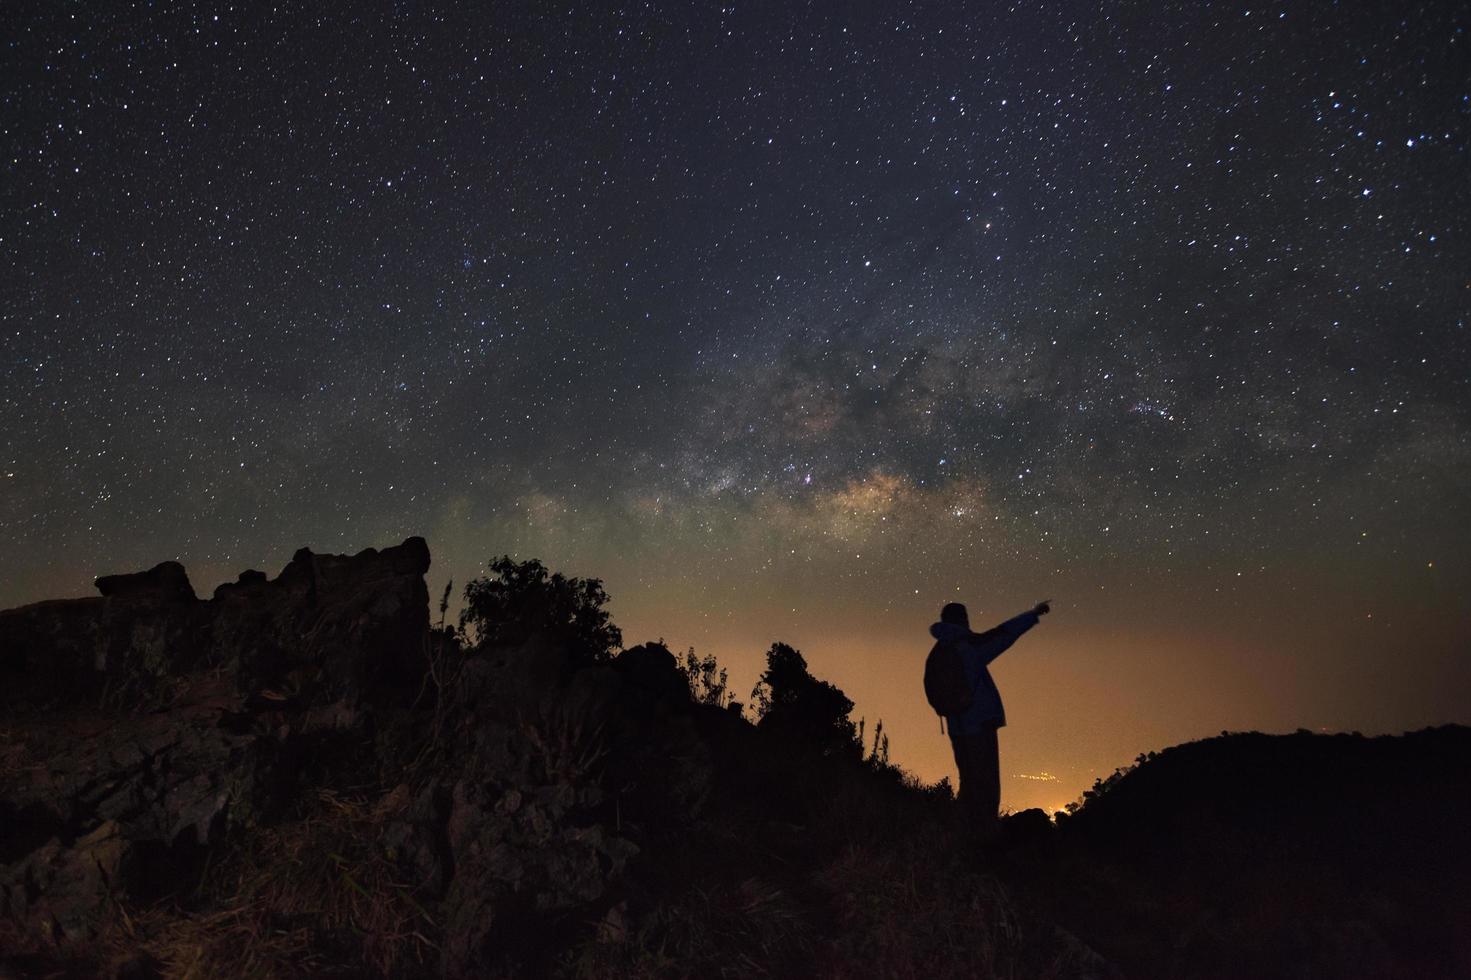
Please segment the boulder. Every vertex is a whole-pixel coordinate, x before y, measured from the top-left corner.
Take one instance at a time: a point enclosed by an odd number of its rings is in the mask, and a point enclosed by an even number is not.
[[[197,598],[183,566],[176,561],[165,561],[144,572],[104,576],[95,580],[95,586],[103,597],[111,598],[159,601],[193,601]]]
[[[613,666],[626,678],[629,683],[671,703],[682,705],[690,701],[689,680],[679,666],[677,658],[662,643],[650,642],[624,650],[613,662]]]
[[[1002,838],[1009,844],[1035,844],[1047,842],[1052,839],[1055,829],[1051,820],[1045,811],[1039,808],[1030,808],[1006,816],[1001,823]]]
[[[106,820],[69,845],[54,837],[16,863],[0,868],[0,915],[57,945],[90,941],[98,936],[100,922],[121,879],[122,867],[132,848],[115,822]]]

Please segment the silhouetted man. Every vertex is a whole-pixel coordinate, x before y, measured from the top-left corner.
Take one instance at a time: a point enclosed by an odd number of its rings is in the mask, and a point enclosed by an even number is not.
[[[1000,791],[998,729],[1006,724],[1002,700],[986,667],[1050,610],[1046,601],[982,634],[971,633],[966,607],[960,603],[949,603],[942,608],[940,621],[930,627],[931,635],[940,643],[953,642],[962,656],[966,680],[972,693],[970,706],[963,713],[945,717],[959,774],[958,800],[981,841],[993,841],[999,831],[998,814]]]

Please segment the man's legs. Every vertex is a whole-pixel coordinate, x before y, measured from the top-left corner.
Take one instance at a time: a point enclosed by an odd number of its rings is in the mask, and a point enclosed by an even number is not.
[[[980,841],[989,842],[995,839],[999,833],[998,811],[1000,800],[1000,785],[997,728],[987,727],[978,733],[950,734],[959,776],[958,801],[966,820]]]
[[[999,835],[1000,830],[998,813],[1001,793],[999,766],[998,728],[988,726],[975,736],[974,760],[972,764],[976,792],[973,802],[979,839],[988,843],[994,841]]]

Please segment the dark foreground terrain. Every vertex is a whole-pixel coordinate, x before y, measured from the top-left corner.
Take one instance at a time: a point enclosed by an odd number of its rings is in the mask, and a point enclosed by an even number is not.
[[[1471,799],[1471,729],[1449,727],[1394,737],[1235,734],[1168,749],[1096,786],[1078,811],[1053,823],[1037,810],[1010,817],[1002,847],[976,852],[956,830],[948,786],[920,787],[857,738],[840,691],[809,676],[797,652],[774,646],[757,725],[730,702],[712,668],[649,643],[610,655],[584,643],[595,589],[568,608],[510,589],[496,613],[547,628],[463,632],[433,626],[424,581],[429,549],[420,539],[350,557],[299,553],[276,579],[249,572],[200,601],[178,564],[98,580],[101,597],[47,602],[0,613],[0,977],[538,976],[1255,977],[1471,977],[1471,860],[1465,830]]]

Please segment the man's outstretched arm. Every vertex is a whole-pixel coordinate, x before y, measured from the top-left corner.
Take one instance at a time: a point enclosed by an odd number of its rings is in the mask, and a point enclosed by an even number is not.
[[[1040,603],[1031,610],[1014,617],[983,633],[975,635],[972,643],[982,654],[983,662],[988,664],[1002,654],[1022,635],[1038,623],[1040,616],[1047,614],[1050,610],[1049,602],[1045,601]]]

